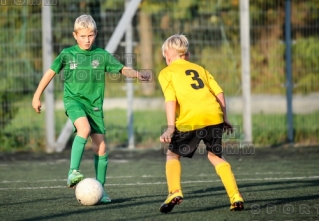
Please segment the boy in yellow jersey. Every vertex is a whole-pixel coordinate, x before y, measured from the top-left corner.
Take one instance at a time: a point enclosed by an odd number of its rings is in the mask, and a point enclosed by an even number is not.
[[[133,78],[137,78],[142,81],[147,81],[149,78],[146,73],[138,73],[137,71],[123,65],[104,49],[93,46],[97,33],[97,28],[94,19],[89,15],[81,15],[75,21],[73,35],[77,43],[71,47],[65,48],[53,62],[50,68],[43,76],[37,88],[32,101],[32,106],[37,113],[41,113],[41,103],[40,98],[44,90],[56,74],[63,74],[64,78],[64,91],[63,100],[66,114],[73,123],[76,134],[72,144],[70,166],[68,173],[67,182],[67,187],[75,187],[77,183],[84,179],[83,175],[79,170],[81,161],[88,138],[91,137],[94,154],[94,165],[97,180],[104,186],[108,163],[108,156],[104,139],[105,133],[103,107],[105,84],[105,73],[116,74],[121,74],[127,77]],[[105,191],[100,203],[110,203],[111,200]]]
[[[169,145],[166,158],[166,175],[168,187],[168,197],[160,207],[160,211],[164,213],[171,212],[175,205],[181,203],[183,199],[181,187],[181,169],[180,156],[192,158],[196,150],[200,141],[203,140],[208,154],[208,158],[211,163],[220,177],[230,200],[230,211],[244,210],[244,201],[238,190],[237,184],[229,163],[222,158],[222,136],[223,132],[231,133],[233,129],[227,118],[225,100],[223,91],[210,73],[201,66],[188,61],[189,54],[188,49],[189,44],[187,38],[183,35],[177,34],[168,38],[164,43],[162,47],[162,52],[168,66],[162,70],[159,75],[159,81],[165,98],[167,122],[168,127],[160,137],[160,141]]]

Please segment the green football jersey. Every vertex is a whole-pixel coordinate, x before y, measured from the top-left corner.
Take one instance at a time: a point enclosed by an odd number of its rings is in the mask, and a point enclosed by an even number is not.
[[[119,74],[119,72],[124,66],[108,52],[102,48],[92,47],[92,49],[88,51],[80,49],[78,45],[76,45],[71,47],[63,49],[51,66],[51,68],[55,73],[60,74],[60,79],[64,84],[64,95],[63,97],[64,103],[75,100],[94,110],[102,110],[105,86],[105,73],[115,74]]]

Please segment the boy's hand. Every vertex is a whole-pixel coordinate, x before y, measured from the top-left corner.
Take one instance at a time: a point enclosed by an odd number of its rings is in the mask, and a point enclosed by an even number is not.
[[[40,100],[34,99],[32,101],[32,106],[34,110],[38,113],[41,113],[41,104]]]
[[[233,127],[230,122],[226,119],[224,119],[224,126],[223,130],[224,134],[226,132],[227,135],[232,133],[233,131]]]
[[[172,136],[174,132],[174,130],[170,128],[166,129],[164,133],[160,136],[160,142],[163,143],[170,143],[171,141]]]
[[[139,71],[138,74],[138,79],[141,81],[150,81],[152,78],[152,70],[142,70],[144,71]]]

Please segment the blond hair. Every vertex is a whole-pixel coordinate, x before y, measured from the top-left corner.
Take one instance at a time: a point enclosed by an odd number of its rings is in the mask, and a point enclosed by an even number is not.
[[[84,15],[79,16],[75,21],[74,26],[74,30],[75,32],[80,29],[89,29],[95,31],[97,31],[97,27],[95,22],[93,18],[89,15],[84,14]]]
[[[174,49],[180,57],[181,56],[186,55],[188,52],[188,47],[189,45],[188,40],[185,35],[181,34],[176,34],[171,36],[163,43],[162,48],[162,53],[165,58],[165,51],[169,49]]]

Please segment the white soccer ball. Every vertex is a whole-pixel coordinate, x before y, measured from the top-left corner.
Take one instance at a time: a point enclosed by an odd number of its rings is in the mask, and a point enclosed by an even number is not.
[[[100,202],[101,199],[103,195],[103,191],[104,191],[103,187],[100,183],[100,182],[93,178],[85,178],[76,185],[75,194],[77,201],[81,203],[82,205],[89,206],[95,205]]]

